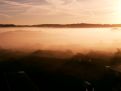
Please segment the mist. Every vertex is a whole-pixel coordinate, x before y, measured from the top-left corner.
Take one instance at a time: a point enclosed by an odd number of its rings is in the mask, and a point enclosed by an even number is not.
[[[6,28],[1,28],[0,39],[0,47],[5,49],[28,50],[38,50],[36,49],[45,50],[58,50],[62,51],[69,50],[77,53],[78,52],[88,52],[94,50],[92,51],[114,52],[119,48],[120,50],[120,44],[121,46],[120,39],[121,39],[120,34],[121,32],[118,30],[112,30],[111,28],[105,29],[107,28],[90,28],[92,29],[78,28],[74,29],[68,28],[61,28],[63,29],[57,28]]]

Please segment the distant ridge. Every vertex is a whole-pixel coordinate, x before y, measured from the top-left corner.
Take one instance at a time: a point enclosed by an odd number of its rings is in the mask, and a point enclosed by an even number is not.
[[[0,27],[47,27],[60,28],[89,28],[102,27],[102,28],[105,27],[121,27],[121,24],[95,24],[83,23],[79,23],[77,24],[45,24],[31,25],[22,25],[8,24],[0,24]]]

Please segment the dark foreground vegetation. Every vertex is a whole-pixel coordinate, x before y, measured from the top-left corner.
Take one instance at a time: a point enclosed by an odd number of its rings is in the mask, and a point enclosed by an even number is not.
[[[96,52],[90,52],[86,54],[79,53],[75,54],[74,54],[70,51],[65,52],[53,51],[47,51],[39,50],[32,52],[24,52],[16,51],[1,49],[0,52],[0,81],[0,91],[121,91],[121,54],[120,50],[113,54],[100,53]]]

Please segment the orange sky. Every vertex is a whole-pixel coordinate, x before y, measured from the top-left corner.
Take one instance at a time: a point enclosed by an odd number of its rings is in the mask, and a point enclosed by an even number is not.
[[[24,24],[34,24],[51,23],[79,23],[83,22],[88,23],[121,23],[121,0],[0,0],[0,23],[5,23]]]

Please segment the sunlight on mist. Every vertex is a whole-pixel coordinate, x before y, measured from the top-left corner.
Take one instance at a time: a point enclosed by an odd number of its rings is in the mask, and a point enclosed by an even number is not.
[[[35,49],[45,49],[58,50],[62,50],[83,51],[91,50],[108,51],[113,51],[118,48],[120,48],[121,42],[120,43],[121,38],[121,34],[120,27],[118,30],[109,28],[72,28],[3,28],[0,29],[1,31],[3,30],[7,32],[1,32],[0,35],[0,46],[4,48],[11,48],[16,49],[20,48]]]

